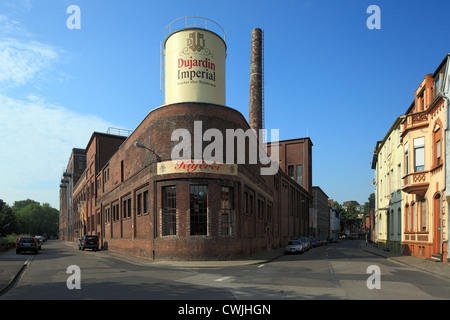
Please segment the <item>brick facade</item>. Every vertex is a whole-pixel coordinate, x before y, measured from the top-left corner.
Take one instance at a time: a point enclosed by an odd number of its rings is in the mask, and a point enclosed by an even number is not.
[[[94,134],[86,149],[87,161],[86,171],[74,189],[74,213],[80,217],[80,232],[99,235],[103,247],[153,259],[180,260],[216,260],[249,256],[259,252],[283,246],[293,237],[308,235],[310,193],[290,178],[280,169],[277,174],[269,176],[260,175],[261,164],[250,164],[247,151],[245,164],[237,164],[237,174],[187,173],[157,174],[157,158],[153,152],[134,146],[136,141],[153,150],[163,162],[171,160],[171,151],[180,141],[170,141],[175,129],[186,129],[192,136],[191,151],[195,150],[193,139],[195,132],[194,121],[201,121],[202,134],[209,129],[218,129],[225,138],[227,129],[250,129],[242,114],[231,108],[205,103],[178,103],[155,108],[126,140],[98,134]],[[211,141],[203,141],[202,150],[209,145]],[[224,161],[226,158],[226,150],[224,141]]]

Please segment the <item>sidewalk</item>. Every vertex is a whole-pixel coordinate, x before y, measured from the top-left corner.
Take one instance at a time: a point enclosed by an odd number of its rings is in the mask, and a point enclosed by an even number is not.
[[[8,250],[0,252],[0,296],[13,285],[15,281],[22,271],[27,265],[32,257],[31,255],[17,255],[14,248]]]
[[[394,252],[386,251],[377,248],[373,243],[366,245],[365,241],[361,241],[360,245],[360,249],[385,258],[420,270],[438,276],[450,279],[450,263],[446,262],[438,262],[432,261],[417,257]]]

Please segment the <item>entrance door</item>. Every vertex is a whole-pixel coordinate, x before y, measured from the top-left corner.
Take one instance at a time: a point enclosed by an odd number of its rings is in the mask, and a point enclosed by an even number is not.
[[[433,250],[432,254],[440,253],[441,251],[440,245],[441,243],[441,199],[440,194],[437,194],[434,198],[434,212],[434,233]]]

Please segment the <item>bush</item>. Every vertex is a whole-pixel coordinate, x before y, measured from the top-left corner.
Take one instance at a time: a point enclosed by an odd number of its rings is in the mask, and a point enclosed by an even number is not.
[[[0,245],[4,245],[7,246],[13,244],[15,244],[18,238],[18,235],[14,234],[10,234],[12,235],[8,235],[5,237],[1,237],[0,240]]]

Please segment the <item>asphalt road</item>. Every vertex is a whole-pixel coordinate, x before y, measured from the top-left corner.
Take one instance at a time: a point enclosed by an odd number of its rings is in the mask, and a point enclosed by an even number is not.
[[[156,263],[146,260],[126,260],[118,258],[104,252],[80,251],[63,243],[55,241],[46,243],[39,255],[22,256],[31,260],[12,288],[0,296],[0,300],[34,300],[196,300],[293,300],[304,299],[327,300],[391,300],[418,299],[423,300],[450,299],[450,281],[366,252],[359,249],[359,242],[347,241],[316,248],[302,254],[283,256],[269,263],[255,264],[241,264],[220,266],[206,263],[202,265],[182,264],[175,265]],[[79,274],[75,271],[70,266],[78,266]]]

